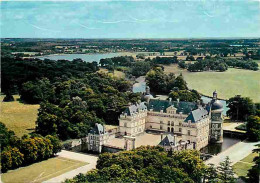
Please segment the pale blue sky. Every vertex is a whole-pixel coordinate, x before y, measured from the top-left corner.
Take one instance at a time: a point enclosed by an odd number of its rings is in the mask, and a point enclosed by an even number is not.
[[[50,2],[43,1],[41,2],[30,1],[14,2],[9,1],[1,2],[1,13],[0,17],[1,37],[32,38],[185,38],[220,37],[260,37],[260,6],[259,1],[240,0],[236,1],[210,1],[206,0],[190,1],[171,1],[162,1],[164,2],[154,1],[103,1],[95,2],[91,1],[69,2],[54,1]]]

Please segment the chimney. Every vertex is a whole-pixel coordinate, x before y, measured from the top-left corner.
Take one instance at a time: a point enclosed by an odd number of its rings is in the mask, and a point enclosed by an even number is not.
[[[177,135],[174,135],[174,145],[177,146]]]

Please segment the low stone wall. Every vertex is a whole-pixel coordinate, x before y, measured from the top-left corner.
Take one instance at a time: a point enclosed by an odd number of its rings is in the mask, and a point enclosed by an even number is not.
[[[125,149],[113,146],[107,145],[103,145],[102,150],[102,152],[105,152],[116,153],[124,150]]]

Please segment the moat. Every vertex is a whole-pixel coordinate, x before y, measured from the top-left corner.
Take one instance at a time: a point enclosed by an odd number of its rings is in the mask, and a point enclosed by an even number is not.
[[[223,143],[215,144],[209,144],[209,145],[205,147],[200,150],[202,153],[214,155],[219,154],[219,153],[224,151],[237,143],[241,141],[241,139],[237,138],[233,138],[224,136],[223,141]]]

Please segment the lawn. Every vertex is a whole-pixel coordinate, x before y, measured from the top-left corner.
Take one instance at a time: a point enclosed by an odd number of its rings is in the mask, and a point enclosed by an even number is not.
[[[69,159],[65,158],[56,157],[37,163],[35,163],[29,166],[20,168],[15,170],[8,171],[8,172],[1,175],[2,181],[5,183],[15,183],[13,182],[19,183],[23,183],[32,182],[36,183],[37,182],[41,182],[50,179],[77,168],[87,164],[87,163]]]
[[[240,69],[230,68],[224,72],[189,72],[185,70],[180,70],[177,65],[172,65],[168,66],[165,66],[165,72],[168,73],[172,72],[176,74],[182,73],[184,77],[188,84],[188,88],[194,89],[205,95],[211,96],[213,91],[216,89],[218,92],[218,97],[222,99],[228,99],[236,95],[241,95],[244,97],[250,97],[255,102],[260,102],[260,71],[255,71]]]
[[[13,102],[2,102],[3,98],[3,96],[0,97],[1,103],[0,109],[1,113],[0,117],[0,121],[4,123],[9,129],[14,131],[17,136],[20,137],[25,134],[27,134],[33,131],[35,127],[35,122],[37,118],[38,111],[39,105],[32,105],[20,103],[17,99],[19,99],[19,95],[14,95],[15,101]]]
[[[123,78],[124,80],[125,76],[125,73],[124,73],[120,71],[115,70],[114,73],[108,71],[107,69],[101,68],[98,72],[108,73],[108,75],[113,76],[119,78]]]
[[[257,155],[257,153],[252,153],[246,157],[233,165],[234,172],[240,177],[246,177],[249,169],[251,169],[251,168],[254,164],[253,160]]]

